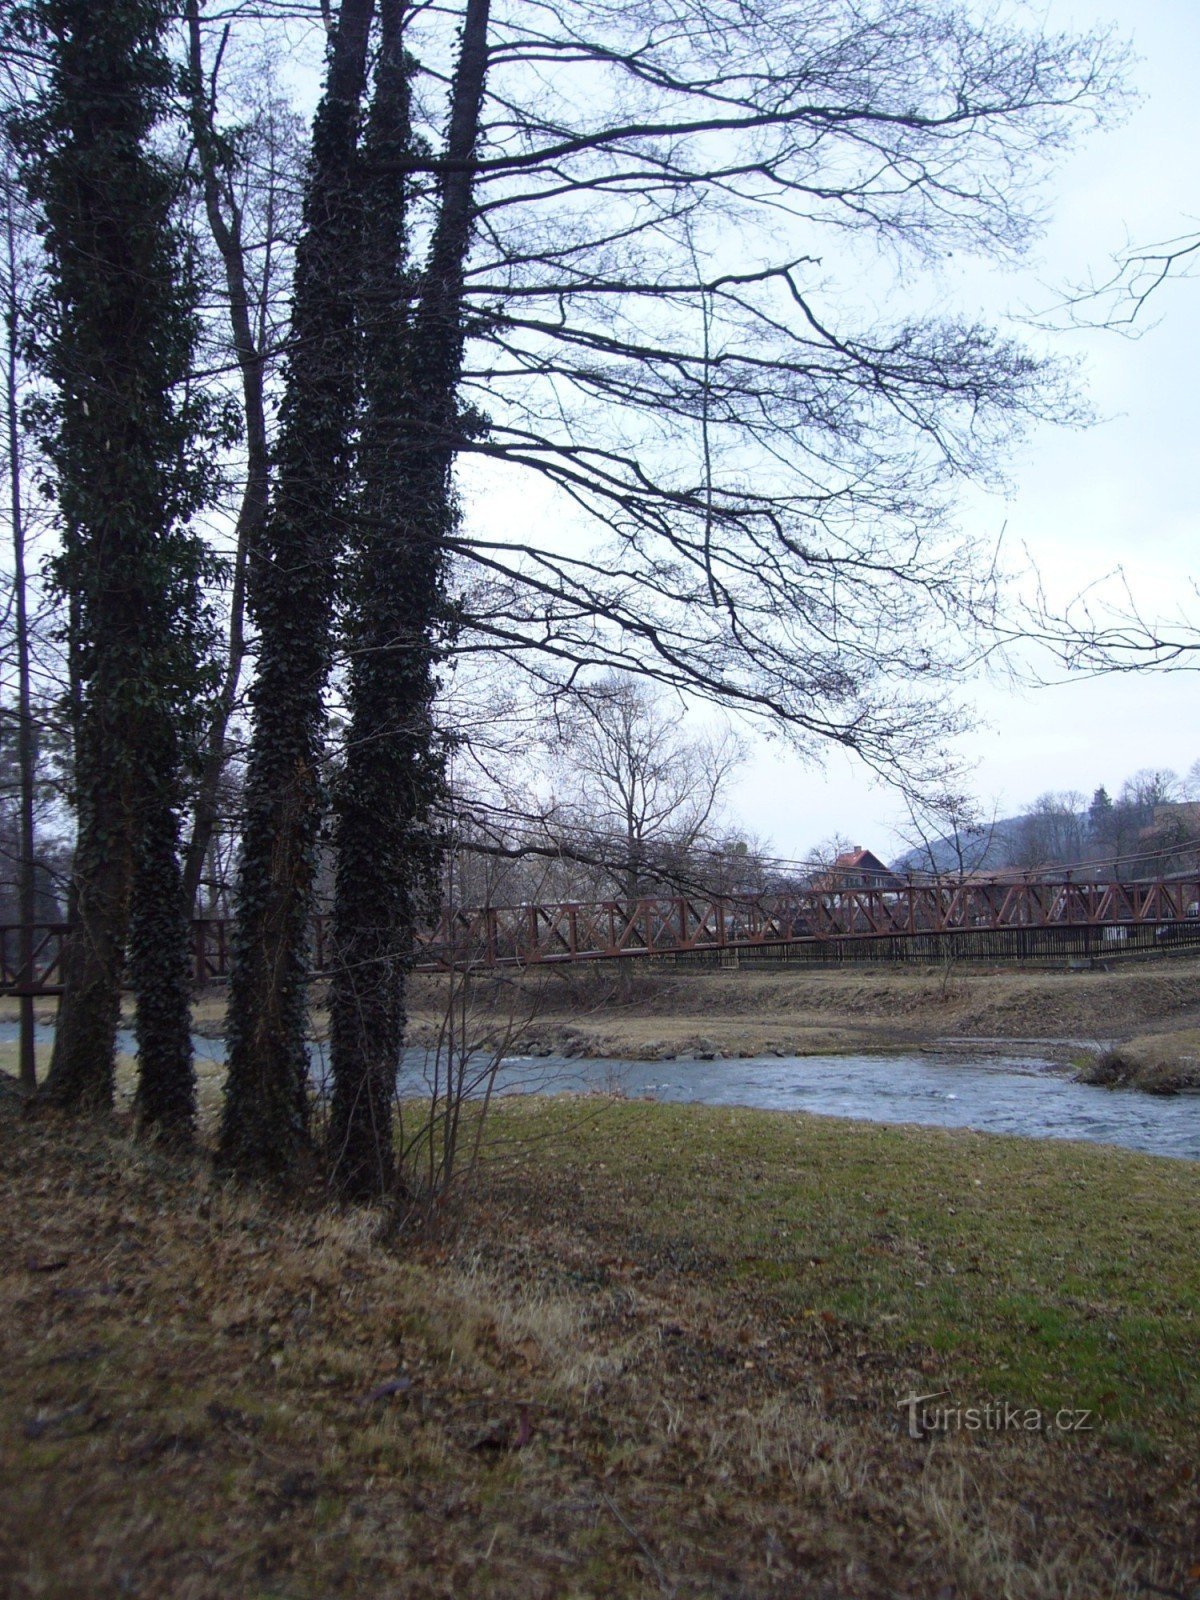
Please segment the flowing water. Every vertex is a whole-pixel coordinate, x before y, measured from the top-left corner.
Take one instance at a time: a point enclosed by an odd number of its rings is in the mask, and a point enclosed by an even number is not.
[[[1162,1097],[1084,1085],[1035,1054],[985,1055],[911,1053],[657,1062],[508,1057],[498,1065],[496,1094],[613,1091],[660,1100],[795,1111],[879,1122],[972,1128],[984,1132],[1103,1142],[1161,1155],[1200,1160],[1200,1092]],[[427,1094],[432,1080],[431,1062],[422,1050],[406,1051],[397,1085],[404,1097]],[[197,1056],[217,1062],[224,1058],[223,1040],[196,1037]],[[320,1081],[327,1065],[322,1045],[310,1045],[314,1076]],[[16,1024],[0,1024],[0,1043],[16,1039]],[[135,1047],[131,1034],[122,1032],[117,1048],[132,1055]],[[53,1030],[39,1027],[39,1040],[49,1043]]]

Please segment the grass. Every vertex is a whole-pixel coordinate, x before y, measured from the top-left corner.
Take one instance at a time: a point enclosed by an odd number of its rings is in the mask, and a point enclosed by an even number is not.
[[[1045,1407],[1068,1403],[1101,1410],[1114,1422],[1182,1440],[1200,1417],[1200,1371],[1193,1352],[1200,1313],[1200,1172],[1191,1165],[1080,1145],[924,1129],[841,1124],[832,1120],[637,1103],[613,1108],[575,1135],[575,1151],[563,1168],[583,1211],[603,1210],[609,1230],[630,1230],[659,1250],[702,1238],[710,1272],[725,1286],[764,1284],[778,1309],[797,1317],[833,1317],[864,1334],[939,1352],[938,1375],[960,1393],[978,1398],[997,1393]],[[548,1102],[531,1102],[506,1114],[555,1125],[563,1112]],[[539,1182],[542,1207],[562,1203],[563,1197],[551,1169]]]
[[[12,1596],[322,1597],[327,1596],[916,1596],[955,1600],[1192,1593],[1198,1581],[1194,1445],[1200,1402],[1195,1346],[1200,1299],[1200,1168],[1114,1150],[719,1109],[604,1100],[504,1102],[491,1121],[478,1189],[444,1238],[388,1242],[378,1214],[311,1203],[287,1211],[108,1130],[10,1118],[0,1124],[0,1505],[0,1565]],[[1095,1413],[1086,1432],[1009,1430],[907,1437],[900,1396],[938,1391],[963,1408],[990,1400]]]
[[[1153,1093],[1172,1094],[1188,1089],[1200,1089],[1200,1029],[1178,1029],[1171,1032],[1139,1035],[1082,1062],[1081,1076],[1085,1082],[1119,1088],[1131,1087]]]

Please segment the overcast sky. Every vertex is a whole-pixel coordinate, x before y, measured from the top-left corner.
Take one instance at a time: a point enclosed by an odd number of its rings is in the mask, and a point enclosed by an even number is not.
[[[1085,431],[1041,427],[1010,464],[1007,494],[972,494],[962,502],[961,526],[990,549],[1003,531],[1011,561],[1019,562],[1027,548],[1051,594],[1061,601],[1120,567],[1146,613],[1190,614],[1200,635],[1200,400],[1200,259],[1195,277],[1167,283],[1157,293],[1139,340],[1102,330],[1053,336],[1053,347],[1085,360],[1084,392],[1102,420]],[[1044,19],[1048,27],[1086,30],[1111,23],[1134,47],[1131,82],[1141,98],[1120,126],[1088,136],[1057,171],[1045,192],[1051,223],[1022,271],[985,274],[975,263],[952,264],[960,300],[968,309],[1045,311],[1066,285],[1108,275],[1116,252],[1200,230],[1200,142],[1196,133],[1196,81],[1200,66],[1200,0],[1045,0],[1041,5],[1008,5]],[[1138,768],[1172,767],[1182,773],[1200,757],[1200,678],[1192,671],[1072,680],[1032,691],[984,680],[969,687],[980,725],[960,742],[982,811],[1010,815],[1047,790],[1117,789]],[[783,857],[797,857],[836,836],[892,857],[905,847],[905,817],[893,793],[836,750],[818,768],[757,737],[753,757],[729,791],[729,813]],[[311,28],[293,65],[299,101],[310,106],[319,80]],[[522,523],[543,514],[541,487],[527,484],[511,500]],[[495,508],[495,495],[478,496],[478,512]]]
[[[1200,277],[1167,285],[1155,297],[1151,329],[1135,342],[1104,331],[1062,337],[1061,346],[1086,358],[1086,394],[1103,420],[1085,432],[1041,428],[1011,465],[1012,490],[1004,496],[975,495],[963,505],[963,526],[990,544],[1004,527],[1011,556],[1027,545],[1050,590],[1063,598],[1119,566],[1148,610],[1190,610],[1200,628],[1200,603],[1190,585],[1200,578]],[[1051,303],[1053,286],[1106,275],[1111,255],[1131,242],[1145,243],[1200,229],[1200,146],[1195,127],[1195,83],[1200,64],[1200,4],[1193,0],[1063,0],[1044,6],[1049,25],[1087,28],[1112,21],[1134,44],[1133,81],[1142,98],[1121,127],[1091,137],[1062,167],[1048,192],[1054,218],[1024,276],[994,285],[1010,304],[1042,309]],[[1169,766],[1184,772],[1200,755],[1200,676],[1187,671],[1074,681],[1028,693],[986,681],[972,686],[971,696],[985,725],[962,742],[982,803],[1008,815],[1046,790],[1115,788],[1137,768]],[[777,853],[792,857],[836,833],[890,856],[901,848],[902,814],[894,799],[840,754],[816,771],[763,744],[730,798],[745,825],[771,839]]]
[[[1009,468],[1010,492],[964,498],[961,525],[991,548],[1002,531],[1013,563],[1028,549],[1051,593],[1063,600],[1120,566],[1147,611],[1191,611],[1200,627],[1200,602],[1190,585],[1200,578],[1200,478],[1196,466],[1200,413],[1200,276],[1162,287],[1138,341],[1102,331],[1055,337],[1052,347],[1085,359],[1085,393],[1102,420],[1085,432],[1045,427],[1032,436]],[[986,271],[966,260],[957,266],[959,299],[967,309],[1044,311],[1064,286],[1108,275],[1115,252],[1200,229],[1200,146],[1195,127],[1195,84],[1200,65],[1200,0],[1010,0],[1005,8],[1059,29],[1087,30],[1111,24],[1133,45],[1132,84],[1142,98],[1119,127],[1086,137],[1053,177],[1044,194],[1052,222],[1021,273]],[[1186,671],[1075,681],[1031,692],[997,682],[976,682],[968,692],[982,724],[960,744],[983,811],[1010,815],[1047,790],[1091,791],[1102,782],[1115,792],[1128,775],[1145,766],[1187,769],[1200,755],[1200,677]],[[905,847],[904,815],[893,794],[836,750],[821,768],[804,765],[777,745],[752,737],[755,755],[729,793],[730,812],[782,856],[796,857],[836,835],[891,857]],[[476,484],[464,484],[469,514],[484,518],[491,533],[560,514],[540,484],[525,482],[512,494],[492,479]],[[302,101],[314,99],[320,74],[307,58],[294,64]]]
[[[1086,395],[1102,420],[1086,432],[1042,427],[1009,465],[1010,492],[964,498],[961,525],[990,548],[1003,531],[1011,563],[1019,563],[1026,546],[1051,594],[1062,600],[1120,566],[1146,611],[1190,611],[1200,628],[1200,600],[1190,586],[1200,579],[1200,426],[1200,276],[1160,288],[1140,340],[1102,331],[1054,336],[1050,347],[1084,358]],[[1200,147],[1195,128],[1195,83],[1200,64],[1200,0],[1010,0],[1009,8],[1057,28],[1084,30],[1111,24],[1133,45],[1132,83],[1141,98],[1120,126],[1085,138],[1044,191],[1051,222],[1022,272],[990,271],[966,260],[950,267],[947,287],[969,311],[1045,311],[1065,285],[1107,276],[1117,251],[1200,229]],[[960,742],[983,811],[1010,815],[1047,790],[1116,790],[1127,776],[1145,766],[1185,770],[1200,756],[1199,677],[1184,671],[1071,681],[1032,692],[985,680],[969,687],[981,726]],[[833,836],[868,845],[887,858],[905,848],[904,815],[893,794],[841,753],[831,752],[823,767],[806,766],[777,745],[753,737],[755,755],[729,793],[730,813],[784,857],[798,857]],[[486,519],[491,533],[557,513],[541,485],[522,482],[519,493],[506,493],[493,479],[475,484],[464,484],[469,515]],[[306,101],[316,94],[317,73],[296,65]]]

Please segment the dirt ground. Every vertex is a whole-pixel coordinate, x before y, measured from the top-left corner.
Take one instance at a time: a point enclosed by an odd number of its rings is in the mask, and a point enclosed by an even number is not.
[[[470,1014],[476,1026],[509,1029],[514,1047],[583,1056],[651,1059],[682,1055],[806,1054],[932,1045],[957,1040],[984,1042],[1039,1041],[1067,1056],[1149,1034],[1163,1036],[1200,1025],[1200,962],[1173,960],[1103,971],[968,970],[950,967],[899,970],[879,967],[818,972],[725,970],[674,973],[596,969],[561,970],[479,985]],[[442,1025],[446,1004],[445,984],[424,977],[415,981],[411,998],[414,1042],[430,1042]]]

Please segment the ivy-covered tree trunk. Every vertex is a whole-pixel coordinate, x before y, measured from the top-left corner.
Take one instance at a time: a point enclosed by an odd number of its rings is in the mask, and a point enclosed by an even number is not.
[[[229,1070],[219,1149],[219,1164],[241,1176],[282,1179],[293,1173],[308,1145],[308,1063],[305,1043],[307,942],[312,903],[314,852],[322,807],[318,771],[322,752],[323,698],[331,663],[336,570],[350,515],[358,390],[354,340],[362,202],[358,142],[373,0],[343,0],[330,48],[325,93],[315,118],[302,236],[297,253],[289,359],[281,410],[275,498],[249,569],[248,604],[259,635],[257,676],[251,693],[254,721],[244,795],[244,827],[228,1017]]]
[[[51,388],[42,412],[44,445],[54,469],[64,545],[54,576],[68,603],[79,837],[71,892],[76,928],[64,961],[64,989],[47,1092],[66,1106],[99,1110],[111,1105],[116,1027],[135,870],[144,884],[151,860],[172,851],[171,797],[178,788],[190,720],[207,687],[203,663],[210,633],[202,586],[213,565],[185,525],[212,488],[204,445],[212,433],[212,409],[188,388],[197,333],[196,289],[172,214],[181,174],[151,148],[155,127],[169,109],[175,74],[164,44],[174,9],[163,0],[30,0],[19,19],[45,50],[49,65],[40,99],[15,125],[27,186],[43,212],[50,289],[35,333],[39,360]],[[177,919],[173,935],[160,922],[139,966],[139,1038],[157,1077],[168,1059],[179,1082],[152,1101],[181,1108],[163,1119],[183,1133],[190,1131],[191,1080],[186,949]],[[160,859],[153,880],[169,879],[172,864]],[[173,988],[170,1025],[162,997]]]
[[[488,0],[469,0],[454,83],[438,219],[414,315],[405,315],[413,287],[405,271],[404,194],[395,178],[390,196],[379,179],[372,187],[366,266],[364,396],[359,539],[351,598],[347,754],[336,797],[335,967],[331,990],[331,1053],[334,1087],[330,1135],[331,1174],[343,1192],[361,1196],[384,1194],[393,1182],[392,1107],[405,1027],[405,979],[412,962],[414,926],[438,880],[442,844],[429,814],[442,783],[442,761],[432,715],[438,642],[446,627],[445,540],[454,518],[450,473],[460,425],[456,397],[461,369],[463,272],[471,232],[472,158],[476,146],[487,61]],[[409,136],[401,5],[385,10],[385,50],[380,62],[369,158],[381,172],[401,166]]]
[[[407,271],[407,181],[375,173],[364,184],[363,270],[359,336],[364,410],[359,456],[360,491],[354,555],[350,564],[347,614],[349,743],[336,794],[335,963],[331,989],[332,1110],[329,1136],[330,1172],[346,1194],[385,1193],[393,1183],[392,1119],[396,1071],[405,1031],[403,931],[413,923],[413,892],[418,871],[410,822],[422,814],[432,771],[428,694],[428,637],[420,619],[428,613],[426,569],[405,529],[395,524],[411,462],[406,453],[415,273]],[[383,163],[397,164],[411,154],[410,71],[402,40],[405,8],[401,0],[382,0],[380,49],[363,162],[369,175]]]
[[[120,998],[132,882],[132,834],[129,787],[124,775],[89,750],[87,739],[80,737],[75,752],[77,835],[71,890],[72,934],[66,945],[61,966],[62,989],[50,1068],[44,1088],[47,1096],[69,1109],[98,1113],[111,1109],[115,1078],[115,1041],[120,1013]]]
[[[190,997],[191,975],[188,947],[191,919],[186,915],[178,848],[178,823],[166,808],[156,814],[142,839],[135,877],[128,971],[137,996],[135,1027],[138,1049],[138,1084],[135,1108],[141,1129],[158,1131],[175,1140],[189,1140],[194,1126],[196,1099],[190,1035]]]
[[[137,1001],[135,1027],[138,1049],[138,1084],[135,1108],[139,1127],[182,1143],[191,1137],[195,1122],[196,1098],[191,1043],[191,903],[185,894],[181,861],[177,764],[170,759],[173,744],[170,728],[164,728],[147,755],[147,784],[136,836],[128,966]],[[153,774],[156,753],[161,771]]]

